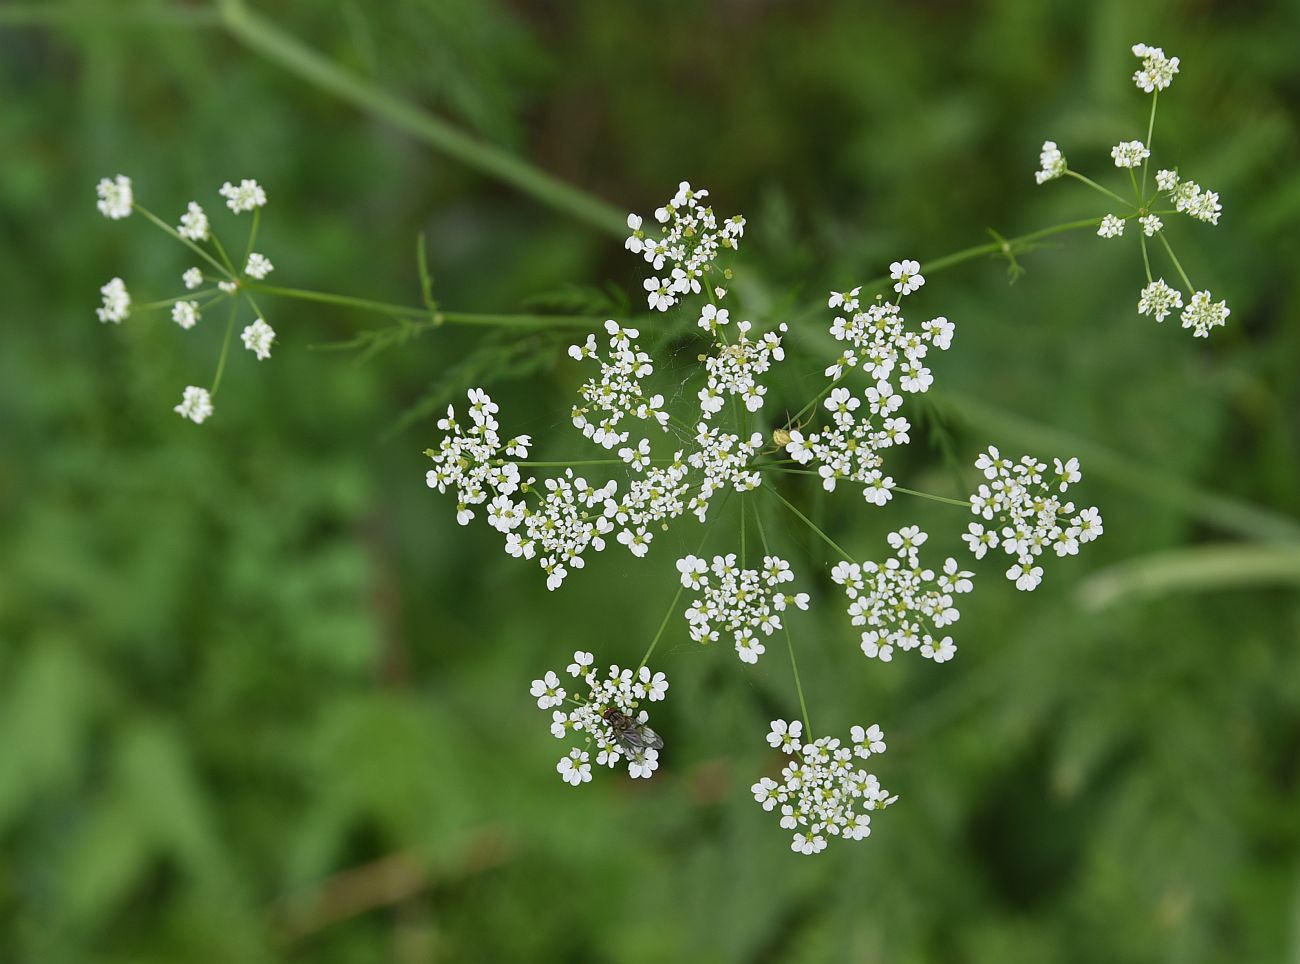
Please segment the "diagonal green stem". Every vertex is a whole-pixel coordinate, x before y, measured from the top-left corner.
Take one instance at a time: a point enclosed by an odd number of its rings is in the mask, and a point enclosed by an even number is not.
[[[1070,176],[1125,206],[1129,206],[1129,202],[1124,199],[1114,192],[1106,188],[1089,178],[1068,168],[1065,173]]]
[[[1157,236],[1171,259],[1182,280],[1186,284],[1190,294],[1195,292],[1196,288],[1191,282],[1164,235],[1163,231],[1157,233]]]
[[[762,486],[763,489],[769,492],[781,502],[797,517],[824,541],[844,558],[850,562],[857,562],[845,550],[836,543],[819,527],[814,523],[801,511],[771,486]]]
[[[224,275],[229,273],[225,267],[191,240],[180,235],[177,230],[147,209],[135,202],[132,208],[156,226],[172,237],[188,247]]]
[[[248,8],[242,0],[218,0],[217,7],[226,30],[241,43],[289,72],[367,112],[388,121],[455,160],[498,179],[543,203],[618,237],[626,235],[625,214],[603,200],[554,177],[510,153],[468,135],[447,122],[345,70],[326,57]]]
[[[238,310],[238,300],[233,299],[225,333],[221,352],[210,395],[214,400],[221,383],[230,348]]]

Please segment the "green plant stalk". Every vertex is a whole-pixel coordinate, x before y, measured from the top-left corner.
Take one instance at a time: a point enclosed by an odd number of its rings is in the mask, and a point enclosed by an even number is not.
[[[769,492],[783,504],[798,518],[831,547],[837,551],[843,558],[850,562],[857,563],[851,556],[803,513],[783,496],[774,488],[767,486],[762,486],[762,488]]]
[[[511,185],[539,201],[619,238],[627,234],[625,214],[606,202],[545,173],[508,152],[466,134],[449,123],[347,71],[247,7],[243,0],[219,0],[217,9],[225,29],[243,45],[291,73],[373,115],[386,120],[452,158]]]
[[[1189,295],[1195,293],[1196,289],[1188,277],[1181,264],[1174,253],[1169,243],[1165,237],[1163,231],[1156,233],[1184,283],[1186,284],[1189,291]]]
[[[1078,588],[1079,603],[1086,608],[1099,609],[1133,598],[1143,598],[1157,595],[1280,585],[1291,586],[1300,585],[1300,547],[1288,545],[1229,544],[1200,546],[1156,553],[1116,564],[1093,574]]]
[[[1071,169],[1067,168],[1065,173],[1088,186],[1125,206],[1129,206],[1129,202],[1124,199],[1114,192],[1106,188],[1089,178]]]
[[[418,329],[436,327],[442,324],[455,324],[471,326],[493,326],[540,330],[558,328],[588,328],[601,325],[604,319],[593,316],[565,315],[496,314],[435,311],[433,320],[429,320],[429,308],[411,306],[331,293],[269,285],[245,281],[242,285],[249,290],[277,296],[359,309],[386,315],[421,319],[421,323],[412,326]]]
[[[784,618],[782,624],[786,639],[793,677],[800,705],[803,722],[808,733],[811,737],[812,727],[799,672],[791,634]],[[756,524],[765,555],[771,555],[771,551],[767,540],[761,518],[761,513],[756,502],[753,506]]]
[[[238,300],[232,300],[231,309],[226,328],[222,348],[210,393],[211,398],[215,400],[224,372],[230,348],[238,310]]]

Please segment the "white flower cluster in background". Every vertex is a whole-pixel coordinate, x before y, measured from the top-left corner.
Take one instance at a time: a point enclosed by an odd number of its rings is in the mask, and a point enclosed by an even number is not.
[[[711,565],[691,554],[677,561],[677,566],[683,587],[700,594],[685,612],[692,640],[701,643],[715,642],[725,635],[733,640],[737,654],[743,662],[754,664],[766,650],[761,637],[769,636],[782,627],[781,614],[790,606],[807,610],[809,597],[806,593],[786,593],[778,587],[794,580],[794,575],[785,559],[765,555],[762,570],[744,569],[738,566],[735,553],[724,556],[714,556]]]
[[[1147,194],[1151,151],[1141,140],[1120,141],[1110,152],[1115,166],[1128,171],[1133,194],[1132,209],[1121,215],[1108,213],[1098,221],[1097,234],[1107,240],[1123,236],[1127,220],[1136,218],[1141,226],[1140,239],[1147,282],[1138,299],[1138,313],[1161,321],[1176,309],[1181,309],[1182,328],[1192,330],[1195,337],[1207,337],[1212,329],[1224,325],[1231,312],[1224,301],[1215,301],[1209,290],[1197,290],[1184,273],[1165,234],[1165,220],[1159,215],[1177,213],[1217,226],[1223,209],[1217,192],[1206,190],[1195,182],[1181,178],[1175,170],[1162,168],[1155,172],[1153,193]],[[1161,48],[1141,43],[1134,45],[1131,52],[1143,62],[1132,78],[1139,89],[1153,95],[1168,88],[1179,69],[1179,57],[1168,57]],[[1116,194],[1070,170],[1055,141],[1045,141],[1040,156],[1040,169],[1034,174],[1038,185],[1068,174],[1115,200],[1123,200]],[[1146,239],[1158,241],[1189,290],[1185,293],[1152,274]],[[1153,96],[1150,124],[1154,125],[1155,101]]]
[[[941,664],[955,656],[956,647],[950,635],[937,638],[933,632],[956,622],[960,615],[953,597],[972,591],[972,573],[960,570],[955,558],[947,558],[941,573],[921,566],[917,549],[929,539],[916,525],[889,534],[888,541],[897,555],[881,564],[840,562],[831,572],[833,581],[843,586],[850,601],[848,611],[853,625],[867,627],[861,634],[861,648],[866,656],[888,662],[892,659],[894,648],[907,651],[919,648],[922,655]]]
[[[131,215],[134,201],[131,178],[119,174],[114,178],[104,178],[99,181],[97,187],[98,202],[97,207],[101,214],[110,219],[117,220]]]
[[[1073,502],[1058,498],[1082,478],[1077,459],[1054,459],[1054,473],[1047,475],[1047,465],[1026,454],[1017,463],[1002,457],[997,447],[991,447],[974,464],[987,480],[971,497],[972,513],[996,524],[987,528],[981,523],[971,523],[964,537],[977,559],[999,546],[1016,561],[1005,574],[1020,590],[1034,590],[1041,582],[1043,571],[1036,561],[1049,547],[1060,557],[1077,554],[1081,545],[1093,541],[1103,533],[1103,521],[1095,506],[1077,512]]]
[[[1143,61],[1141,67],[1133,76],[1133,80],[1139,89],[1147,93],[1151,93],[1169,88],[1175,74],[1179,72],[1179,57],[1166,58],[1162,48],[1149,46],[1143,43],[1139,43],[1132,46],[1132,53]]]
[[[1040,168],[1035,174],[1036,183],[1041,185],[1050,180],[1058,178],[1065,174],[1068,169],[1067,161],[1064,155],[1059,149],[1055,141],[1044,141],[1040,153]]]
[[[870,814],[892,805],[897,799],[881,786],[877,777],[858,767],[857,761],[885,752],[884,736],[879,727],[852,727],[848,746],[829,736],[804,744],[802,722],[772,721],[767,743],[793,758],[782,770],[780,783],[766,776],[751,787],[755,800],[769,813],[779,808],[781,828],[793,832],[791,850],[804,854],[818,853],[826,848],[829,836],[860,841],[870,835]]]
[[[657,768],[662,741],[647,725],[648,716],[640,704],[664,699],[669,686],[664,673],[652,673],[645,665],[636,670],[611,666],[603,679],[593,667],[594,657],[590,652],[576,651],[567,669],[568,676],[582,684],[588,690],[582,700],[569,696],[561,677],[552,671],[532,682],[530,691],[540,709],[552,711],[551,734],[561,740],[583,736],[582,746],[573,746],[555,768],[565,783],[576,786],[591,780],[593,750],[596,765],[612,768],[625,759],[631,778],[649,778]]]
[[[674,198],[655,211],[655,220],[664,227],[664,233],[656,239],[643,229],[643,219],[634,213],[628,216],[627,225],[631,233],[624,244],[628,250],[641,254],[657,274],[644,281],[648,304],[652,310],[666,311],[688,294],[700,294],[703,285],[713,283],[707,276],[716,270],[715,260],[722,249],[737,250],[745,229],[745,219],[737,215],[725,220],[720,227],[712,208],[702,203],[708,195],[708,190],[693,190],[688,182],[682,181]],[[670,265],[671,269],[664,275],[658,274]]]
[[[104,216],[114,220],[124,218],[138,208],[147,219],[205,256],[217,271],[215,288],[201,289],[206,279],[202,268],[196,266],[186,269],[181,279],[186,292],[196,292],[191,296],[182,295],[142,306],[142,310],[169,306],[172,319],[181,330],[190,331],[201,320],[204,310],[219,301],[238,296],[245,279],[262,280],[274,267],[261,253],[251,252],[241,274],[227,260],[224,250],[215,237],[207,214],[197,201],[189,201],[174,227],[169,227],[135,202],[131,178],[119,175],[114,179],[104,178],[97,185],[97,207]],[[101,288],[102,306],[95,312],[101,322],[121,323],[130,314],[131,298],[122,279],[114,278]],[[256,181],[245,179],[237,186],[227,181],[219,191],[230,209],[236,213],[258,209],[267,203],[266,192]],[[190,385],[185,389],[182,400],[172,411],[199,425],[213,414],[213,389]],[[254,306],[257,318],[242,330],[241,342],[260,361],[270,357],[276,333]],[[218,369],[222,370],[227,348],[223,347]],[[213,245],[210,254],[198,246],[209,242]],[[248,242],[251,247],[255,226]]]
[[[101,323],[109,322],[119,324],[129,315],[131,302],[129,293],[121,277],[115,277],[100,288],[102,303],[101,307],[95,311]]]

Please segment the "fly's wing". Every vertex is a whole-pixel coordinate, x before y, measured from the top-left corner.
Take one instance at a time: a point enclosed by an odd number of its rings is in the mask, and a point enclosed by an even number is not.
[[[634,728],[638,733],[644,747],[648,749],[653,749],[658,750],[663,748],[664,744],[663,740],[657,733],[647,726],[643,724],[637,724]]]
[[[664,745],[663,740],[654,731],[644,724],[632,723],[625,728],[617,732],[617,736],[624,749],[633,754],[645,749],[661,749]]]

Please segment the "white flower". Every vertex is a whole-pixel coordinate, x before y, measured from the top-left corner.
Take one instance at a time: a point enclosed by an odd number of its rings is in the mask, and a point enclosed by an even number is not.
[[[201,286],[203,282],[203,276],[202,271],[198,266],[187,269],[182,276],[182,282],[187,289],[192,290]]]
[[[537,706],[541,709],[548,709],[554,706],[560,706],[564,701],[567,692],[560,684],[558,676],[552,671],[548,671],[543,678],[532,680],[530,693],[537,701]]]
[[[1151,237],[1163,229],[1163,221],[1156,215],[1152,214],[1140,217],[1139,221],[1146,236]]]
[[[210,228],[208,219],[202,208],[194,201],[188,203],[187,210],[181,217],[177,232],[184,238],[197,242],[208,240]]]
[[[229,295],[233,294],[237,291],[239,286],[237,281],[228,280],[218,281],[218,289],[224,293]]]
[[[1102,220],[1097,231],[1098,235],[1104,238],[1114,238],[1122,235],[1125,227],[1125,221],[1112,214],[1107,214]]]
[[[1207,337],[1212,328],[1224,325],[1231,312],[1225,301],[1213,302],[1209,290],[1194,292],[1186,308],[1181,313],[1182,328],[1194,328],[1194,337]]]
[[[121,278],[115,277],[100,288],[102,299],[102,306],[95,311],[101,323],[111,322],[119,325],[129,314],[131,301],[130,296]]]
[[[1183,304],[1182,296],[1179,291],[1167,285],[1162,278],[1154,281],[1143,288],[1138,305],[1138,313],[1144,315],[1154,315],[1156,322],[1162,322],[1174,309],[1181,308]]]
[[[590,755],[585,751],[575,748],[557,764],[556,769],[567,784],[577,786],[592,779],[591,772]]]
[[[1111,155],[1114,160],[1115,166],[1121,168],[1137,168],[1150,156],[1150,152],[1141,141],[1134,140],[1121,143],[1112,148]]]
[[[1167,58],[1161,48],[1149,46],[1143,43],[1139,43],[1132,46],[1132,53],[1142,60],[1142,66],[1132,77],[1138,88],[1148,93],[1166,89],[1170,86],[1173,76],[1179,72],[1179,57]]]
[[[219,192],[221,196],[227,199],[227,206],[235,213],[250,211],[265,205],[267,201],[265,191],[255,180],[243,179],[237,187],[228,181],[224,183]]]
[[[893,804],[897,800],[881,787],[876,777],[855,765],[855,759],[862,760],[885,750],[883,735],[877,726],[851,728],[851,746],[844,746],[839,739],[824,737],[808,743],[788,738],[785,721],[774,721],[767,741],[774,747],[779,746],[791,759],[781,771],[781,783],[765,776],[751,787],[754,798],[767,813],[780,808],[782,829],[793,831],[791,849],[804,855],[825,850],[830,836],[857,841],[870,835],[870,814]],[[788,725],[791,731],[800,726],[796,721]]]
[[[256,358],[260,361],[270,357],[271,348],[275,338],[275,331],[262,319],[260,318],[242,330],[241,339],[245,348],[255,353]]]
[[[663,700],[668,687],[664,673],[653,673],[644,665],[635,671],[611,665],[603,679],[593,667],[593,654],[578,650],[568,668],[569,675],[581,679],[588,691],[583,698],[570,697],[567,701],[572,709],[552,709],[565,704],[567,695],[557,674],[551,671],[532,683],[530,691],[540,709],[552,710],[550,731],[555,738],[581,737],[584,746],[573,747],[557,765],[557,771],[574,786],[591,779],[590,757],[587,749],[595,743],[596,765],[614,767],[621,760],[626,760],[630,778],[649,778],[659,765],[659,753],[664,743],[648,726],[648,715],[639,708],[641,702]]]
[[[1174,171],[1166,169],[1160,169],[1156,175],[1156,183],[1159,190],[1163,192],[1170,192],[1176,189],[1179,183],[1179,175]]]
[[[781,615],[790,605],[806,610],[808,598],[805,594],[790,594],[777,590],[779,586],[795,579],[787,561],[773,556],[764,556],[762,570],[741,569],[734,554],[713,557],[711,573],[703,570],[703,561],[691,555],[677,562],[683,586],[701,594],[684,613],[692,640],[705,644],[726,635],[732,638],[737,653],[743,662],[753,664],[766,651],[760,637],[771,635],[783,626]]]
[[[566,671],[572,676],[577,677],[582,676],[589,672],[594,659],[593,653],[582,651],[575,651],[573,658],[573,662],[566,667]]]
[[[890,268],[890,277],[896,282],[893,286],[894,291],[903,295],[907,295],[924,285],[925,279],[920,273],[920,264],[914,260],[904,260],[891,263]]]
[[[258,280],[264,279],[273,269],[272,263],[262,255],[256,252],[251,252],[248,258],[245,269],[246,274]]]
[[[1045,141],[1040,152],[1040,168],[1035,174],[1036,183],[1040,185],[1046,182],[1059,177],[1066,173],[1067,169],[1066,159],[1054,141]]]
[[[869,657],[891,662],[895,647],[904,651],[929,646],[922,654],[934,658],[936,653],[943,652],[945,661],[956,649],[949,637],[942,645],[934,644],[931,630],[952,624],[961,618],[953,597],[973,590],[972,573],[960,570],[955,559],[948,558],[940,575],[920,564],[918,550],[928,539],[927,534],[914,525],[889,533],[887,540],[897,556],[883,563],[841,564],[832,571],[832,580],[842,585],[849,600],[848,613],[853,625],[866,627],[861,636],[861,649]]]
[[[989,550],[998,547],[1017,561],[1006,573],[1020,590],[1030,591],[1041,583],[1043,571],[1034,561],[1050,546],[1061,556],[1073,553],[1084,539],[1081,535],[1085,528],[1095,526],[1100,535],[1100,517],[1095,507],[1077,513],[1073,502],[1061,500],[1056,493],[1064,493],[1082,478],[1077,459],[1054,459],[1055,475],[1046,475],[1047,465],[1027,455],[1015,463],[1002,458],[996,449],[990,448],[988,456],[981,456],[975,466],[983,470],[990,484],[981,484],[971,497],[972,513],[987,520],[997,520],[1000,530],[998,536],[974,523],[964,537],[978,560]]]
[[[1195,181],[1183,180],[1170,192],[1177,211],[1202,221],[1217,225],[1222,209],[1217,192],[1203,190]]]
[[[183,329],[192,329],[200,317],[199,303],[195,301],[178,301],[173,305],[171,314],[173,321]]]
[[[112,179],[106,178],[100,180],[97,186],[98,201],[97,206],[101,214],[110,219],[121,219],[130,215],[133,208],[133,191],[131,179],[121,174]]]
[[[172,409],[183,417],[191,420],[199,425],[213,413],[214,409],[210,394],[207,389],[195,386],[187,386],[184,391],[182,402]]]
[[[642,256],[655,272],[662,272],[668,265],[667,278],[651,277],[644,282],[650,309],[663,311],[676,304],[680,296],[701,293],[706,275],[719,270],[714,262],[723,250],[736,250],[744,233],[745,219],[738,216],[727,219],[720,224],[711,207],[703,203],[709,192],[705,190],[693,190],[687,182],[682,182],[673,200],[655,211],[655,220],[666,228],[662,237],[654,238],[643,228],[643,220],[636,214],[628,215],[627,224],[631,234],[625,241],[625,248]],[[715,286],[719,298],[726,294]]]

